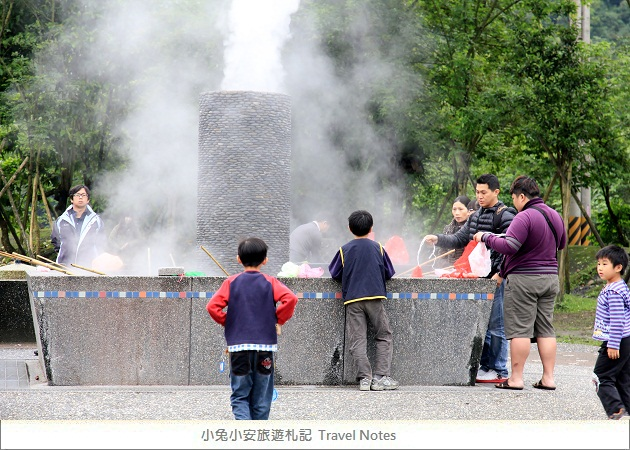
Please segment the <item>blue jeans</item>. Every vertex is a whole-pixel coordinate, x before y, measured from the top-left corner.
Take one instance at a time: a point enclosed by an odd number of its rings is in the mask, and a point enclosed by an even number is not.
[[[267,420],[270,414],[274,385],[274,370],[273,351],[264,351],[249,350],[230,353],[230,381],[232,392],[230,399],[233,413],[236,420]]]
[[[480,362],[480,368],[486,371],[493,368],[503,379],[508,377],[507,361],[508,357],[508,343],[505,334],[504,326],[503,303],[505,280],[503,280],[501,284],[496,288],[484,344]]]

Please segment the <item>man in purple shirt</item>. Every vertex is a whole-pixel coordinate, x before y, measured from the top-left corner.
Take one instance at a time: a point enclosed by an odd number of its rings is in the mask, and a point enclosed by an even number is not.
[[[561,216],[542,201],[538,185],[531,177],[519,176],[512,183],[510,191],[514,205],[519,212],[514,218],[504,236],[480,231],[474,235],[474,241],[483,242],[490,248],[506,256],[499,275],[506,279],[504,303],[505,333],[510,343],[511,365],[511,375],[507,380],[496,385],[497,388],[520,390],[524,387],[523,372],[525,363],[530,351],[530,345],[532,338],[536,341],[543,368],[543,374],[540,380],[533,384],[536,389],[555,390],[554,372],[556,355],[556,339],[552,322],[555,299],[559,291],[557,250],[566,247],[566,236],[564,223]]]

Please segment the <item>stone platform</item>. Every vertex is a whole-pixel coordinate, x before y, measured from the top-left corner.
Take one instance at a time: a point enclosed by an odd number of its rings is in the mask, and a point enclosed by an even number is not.
[[[91,276],[71,277],[54,273],[28,275],[28,285],[40,361],[51,385],[202,385],[225,384],[227,373],[218,370],[225,348],[223,329],[211,320],[205,309],[206,303],[223,281],[225,277],[119,277]],[[403,384],[424,385],[473,385],[489,316],[495,283],[485,279],[424,279],[396,278],[389,281],[386,305],[394,335],[394,352],[391,374]],[[297,294],[299,301],[294,317],[282,328],[276,364],[277,385],[339,385],[356,383],[354,370],[344,344],[345,326],[345,309],[341,299],[340,284],[330,278],[299,279],[284,277],[283,282]],[[367,353],[374,354],[371,345]]]

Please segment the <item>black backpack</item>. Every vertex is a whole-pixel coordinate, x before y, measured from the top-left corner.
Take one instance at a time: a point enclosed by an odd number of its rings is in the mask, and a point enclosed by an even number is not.
[[[502,215],[506,210],[512,212],[513,215],[515,215],[519,212],[513,207],[508,206],[504,205],[496,209],[493,219],[493,233],[501,233],[501,229]]]

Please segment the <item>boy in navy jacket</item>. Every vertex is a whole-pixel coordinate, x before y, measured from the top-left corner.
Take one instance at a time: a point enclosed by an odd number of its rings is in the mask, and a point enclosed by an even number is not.
[[[354,212],[348,217],[349,228],[355,238],[339,249],[329,266],[331,276],[342,283],[342,295],[346,309],[346,340],[351,355],[357,365],[357,377],[360,391],[379,390],[396,390],[400,384],[391,378],[390,373],[393,350],[392,333],[383,303],[386,298],[386,282],[396,273],[389,257],[383,246],[369,238],[373,225],[373,219],[369,211],[359,210]],[[375,329],[376,353],[375,362],[373,371],[367,356],[367,323],[368,319]]]
[[[231,403],[233,413],[236,420],[265,420],[269,418],[274,387],[274,354],[277,350],[277,334],[276,325],[282,325],[292,317],[297,301],[297,296],[286,286],[276,278],[260,272],[260,268],[267,263],[267,245],[262,239],[251,237],[239,242],[237,261],[245,267],[243,272],[228,277],[207,304],[206,308],[213,320],[225,327],[225,336],[230,356],[230,382],[232,390]],[[222,311],[229,305],[227,312]]]

